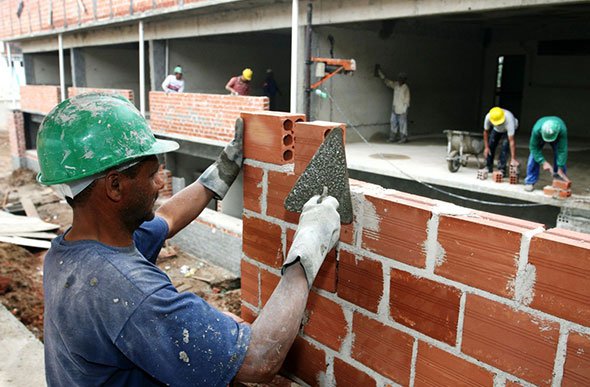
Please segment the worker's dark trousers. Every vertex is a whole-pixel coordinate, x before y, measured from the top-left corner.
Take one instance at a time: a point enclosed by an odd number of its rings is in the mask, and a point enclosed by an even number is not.
[[[524,184],[529,185],[533,185],[537,182],[539,178],[539,174],[541,165],[535,161],[532,153],[530,153],[527,165],[527,175],[524,181]],[[557,141],[553,141],[555,142],[549,143],[553,151],[553,175],[557,174],[558,169],[557,162]],[[545,143],[546,142],[541,142],[538,148],[542,149]],[[567,170],[566,166],[563,166],[563,172],[567,174]]]
[[[498,163],[498,169],[504,173],[506,173],[506,164],[509,147],[508,137],[506,132],[504,133],[497,132],[496,130],[492,129],[490,132],[488,141],[490,152],[486,160],[486,165],[489,172],[493,172],[493,165],[495,153],[497,146],[501,143],[501,149],[499,158]]]

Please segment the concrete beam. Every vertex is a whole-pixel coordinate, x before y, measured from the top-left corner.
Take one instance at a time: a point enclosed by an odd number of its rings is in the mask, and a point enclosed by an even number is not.
[[[150,90],[154,91],[161,90],[160,86],[166,77],[168,70],[166,67],[167,60],[166,41],[162,40],[149,40],[149,56],[150,78]]]

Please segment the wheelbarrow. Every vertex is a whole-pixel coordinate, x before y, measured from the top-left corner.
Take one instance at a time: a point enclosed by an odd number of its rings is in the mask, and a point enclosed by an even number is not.
[[[482,168],[484,164],[483,157],[481,161],[479,157],[481,155],[484,149],[483,135],[484,134],[464,131],[448,130],[443,131],[447,136],[448,141],[446,158],[449,171],[454,173],[458,171],[461,166],[466,166],[468,161],[469,157],[475,157],[478,164],[478,168]]]

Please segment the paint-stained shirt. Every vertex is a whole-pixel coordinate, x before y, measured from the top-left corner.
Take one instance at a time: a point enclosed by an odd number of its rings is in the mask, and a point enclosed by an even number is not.
[[[162,84],[162,88],[165,92],[174,93],[180,93],[184,92],[184,89],[185,83],[184,79],[177,79],[175,75],[168,75]]]
[[[391,88],[393,91],[392,109],[395,114],[406,114],[409,107],[411,98],[409,86],[405,83],[401,84],[397,81],[393,81],[382,76],[382,79],[387,87]]]
[[[54,239],[45,259],[44,266],[45,318],[44,322],[46,378],[49,386],[107,385],[112,386],[146,386],[159,385],[226,386],[241,367],[250,339],[250,328],[216,310],[192,293],[178,293],[167,276],[154,263],[168,233],[168,224],[158,216],[153,221],[145,222],[134,234],[134,244],[127,247],[112,247],[96,241],[65,241],[62,235]]]
[[[505,121],[501,124],[496,126],[492,124],[489,117],[489,113],[485,115],[484,122],[484,130],[488,130],[492,129],[500,133],[507,133],[507,135],[511,137],[515,135],[515,131],[519,128],[518,127],[519,122],[509,110],[503,109],[505,117]]]

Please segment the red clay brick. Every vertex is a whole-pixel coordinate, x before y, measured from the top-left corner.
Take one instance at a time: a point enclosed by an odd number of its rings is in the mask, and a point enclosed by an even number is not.
[[[427,237],[426,231],[427,223],[431,215],[428,206],[414,202],[402,200],[393,197],[382,198],[366,195],[367,200],[363,223],[362,247],[381,255],[413,266],[424,267],[425,263],[425,253],[423,249],[423,245]],[[373,212],[366,209],[372,210],[371,206],[375,207]]]
[[[377,312],[379,303],[383,293],[383,272],[381,263],[367,258],[359,257],[340,249],[339,256],[337,292],[339,297],[362,307],[373,312]]]
[[[562,383],[563,386],[588,386],[590,379],[590,337],[574,332],[570,332],[568,340],[567,352]]]
[[[337,276],[337,269],[336,250],[332,249],[327,255],[313,283],[313,286],[333,293],[336,292]],[[287,252],[289,251],[294,237],[295,231],[291,229],[287,229]]]
[[[241,262],[241,299],[257,307],[259,303],[258,289],[259,275],[259,271],[258,267],[247,262],[243,260]]]
[[[529,251],[529,261],[536,269],[533,300],[530,306],[548,313],[586,326],[590,317],[590,266],[590,235],[571,232],[567,233],[563,231],[554,230],[536,235],[532,238]]]
[[[334,374],[336,383],[336,387],[376,387],[376,381],[370,376],[342,360],[338,358],[334,358]]]
[[[391,316],[396,322],[409,327],[450,345],[454,345],[456,340],[458,316],[461,293],[458,289],[423,278],[416,277],[406,272],[392,269],[391,274],[390,299],[390,310]]]
[[[280,226],[272,223],[267,222],[261,219],[245,216],[243,218],[243,253],[250,258],[276,268],[280,268],[283,262],[282,233]]]
[[[384,325],[379,322],[355,312],[353,319],[353,328],[354,340],[352,348],[352,357],[381,374],[403,385],[408,385],[410,374],[410,366],[412,354],[412,349],[414,340],[411,336],[390,327]]]
[[[245,209],[260,213],[261,211],[262,188],[263,170],[249,165],[243,165],[243,205]]]
[[[558,179],[554,179],[552,182],[552,186],[559,189],[563,190],[567,190],[571,189],[571,181],[565,181]]]
[[[241,306],[241,310],[240,317],[245,321],[251,324],[254,322],[257,317],[257,313],[245,305],[243,303]]]
[[[538,319],[526,313],[514,310],[508,306],[474,295],[469,294],[467,297],[463,332],[462,351],[475,358],[535,384],[548,386],[551,382],[559,332],[559,324],[552,322]]]
[[[283,364],[283,370],[300,378],[306,383],[312,386],[320,386],[325,384],[324,379],[326,368],[325,352],[310,343],[301,337],[297,336]]]
[[[286,210],[284,206],[284,201],[295,184],[298,178],[296,174],[278,172],[274,171],[268,171],[268,178],[267,209],[267,215],[295,224],[297,224],[299,219],[299,214],[297,213]]]
[[[293,163],[295,149],[293,128],[296,121],[305,119],[304,115],[279,112],[261,111],[253,113],[242,112],[241,116],[244,120],[244,157],[247,158],[280,165]]]
[[[48,114],[60,101],[60,91],[59,86],[45,85],[25,85],[20,87],[21,107],[22,111],[35,113]]]
[[[494,382],[494,375],[490,372],[474,364],[468,362],[451,354],[423,342],[419,342],[416,369],[415,382],[414,386],[493,386]]]
[[[508,380],[507,380],[505,384],[505,387],[524,387],[524,385],[520,383]]]
[[[260,272],[261,276],[260,280],[260,284],[261,308],[265,305],[277,286],[280,281],[281,277],[277,275],[266,270],[261,270]]]
[[[505,297],[512,297],[514,293],[513,282],[517,271],[521,240],[525,228],[482,218],[445,216],[441,216],[439,223],[438,240],[445,252],[443,263],[435,269],[435,273],[443,276]]]
[[[304,171],[329,132],[334,128],[338,127],[342,128],[345,134],[346,124],[332,122],[320,121],[315,121],[311,122],[297,122],[294,127],[295,151],[295,155],[294,159],[295,165],[295,174],[300,175]]]
[[[340,350],[342,342],[346,336],[348,331],[347,323],[341,306],[334,302],[313,292],[310,292],[307,304],[307,314],[308,318],[304,328],[304,333],[336,351]]]
[[[547,185],[543,187],[543,191],[544,195],[552,197],[556,195],[558,191],[555,187],[548,185]]]
[[[344,243],[351,245],[354,245],[354,219],[352,224],[342,224],[341,227],[340,238],[339,240]],[[354,218],[354,214],[353,217]]]

